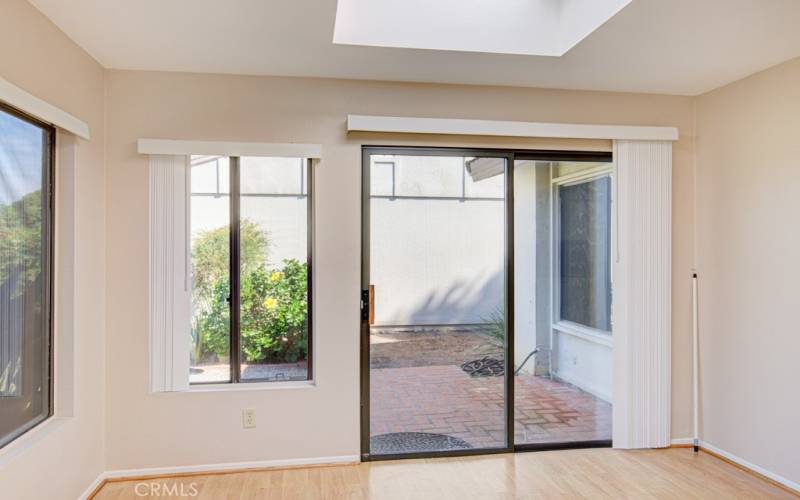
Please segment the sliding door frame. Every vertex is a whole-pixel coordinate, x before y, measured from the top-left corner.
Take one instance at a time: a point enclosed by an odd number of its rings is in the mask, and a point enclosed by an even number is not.
[[[515,444],[514,439],[514,274],[514,167],[516,160],[561,161],[594,161],[611,162],[612,152],[524,150],[481,148],[382,146],[362,146],[361,165],[362,173],[361,230],[360,347],[360,415],[361,461],[370,461],[413,458],[451,457],[541,450],[598,447],[611,447],[611,440],[559,443],[531,444]],[[505,210],[504,225],[505,231],[504,270],[506,330],[505,343],[505,373],[504,378],[506,445],[502,447],[374,455],[370,454],[370,336],[369,314],[370,254],[370,199],[371,195],[370,170],[370,159],[372,155],[421,156],[470,156],[500,158],[506,159],[505,176]]]

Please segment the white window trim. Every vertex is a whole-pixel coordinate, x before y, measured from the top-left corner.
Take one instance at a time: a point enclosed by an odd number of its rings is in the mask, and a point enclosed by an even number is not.
[[[575,337],[594,343],[613,348],[613,337],[610,332],[585,326],[571,321],[561,320],[551,325],[552,329],[561,334],[569,335]]]
[[[61,130],[56,130],[56,138],[54,178],[55,188],[54,240],[53,325],[53,371],[54,417],[70,417],[74,415],[75,407],[75,375],[77,350],[75,305],[76,295],[76,206],[77,196],[76,185],[78,141],[74,136]]]
[[[309,380],[281,381],[251,382],[229,383],[214,383],[190,384],[188,392],[192,393],[213,392],[241,391],[289,390],[290,389],[311,389],[317,387],[316,378]]]
[[[88,124],[65,111],[27,92],[0,77],[0,100],[28,114],[54,126],[86,140],[90,140],[90,132]]]

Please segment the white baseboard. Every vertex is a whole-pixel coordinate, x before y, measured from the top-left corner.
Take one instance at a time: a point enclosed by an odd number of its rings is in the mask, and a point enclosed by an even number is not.
[[[84,491],[78,498],[81,500],[87,500],[92,493],[107,479],[105,473],[101,473]]]
[[[721,456],[743,467],[768,478],[788,488],[800,493],[800,483],[793,481],[763,468],[717,447],[705,441],[699,440],[700,448]],[[693,445],[693,438],[676,438],[671,440],[671,445]]]
[[[123,469],[107,471],[99,475],[79,498],[85,500],[102,482],[112,479],[118,479],[157,476],[176,474],[195,473],[199,474],[211,472],[246,470],[251,469],[263,469],[301,466],[330,465],[359,462],[360,455],[348,455],[346,456],[316,457],[312,458],[288,459],[257,461],[191,465],[134,469]]]
[[[793,490],[800,493],[800,483],[796,482],[765,469],[717,447],[705,441],[700,441],[700,447],[704,448],[744,467],[764,476]]]
[[[287,459],[209,464],[133,469],[106,471],[106,479],[185,473],[199,473],[215,471],[222,471],[252,469],[312,465],[350,463],[361,461],[357,455],[322,457],[311,458]]]

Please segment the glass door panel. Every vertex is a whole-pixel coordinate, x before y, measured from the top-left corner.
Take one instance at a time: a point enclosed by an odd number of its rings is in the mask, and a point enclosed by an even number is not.
[[[514,443],[518,446],[543,446],[584,443],[611,443],[612,348],[611,305],[612,167],[609,162],[572,162],[516,160],[514,170],[514,197],[515,231],[514,255],[515,287],[514,377],[515,411]]]
[[[506,360],[506,157],[482,157],[459,152],[431,153],[368,150],[364,162],[365,233],[363,283],[369,309],[363,315],[362,347],[368,349],[368,399],[366,453],[373,456],[459,452],[507,447]]]

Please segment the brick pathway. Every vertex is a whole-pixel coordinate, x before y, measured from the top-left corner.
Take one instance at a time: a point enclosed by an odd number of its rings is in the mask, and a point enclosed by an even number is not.
[[[463,439],[476,448],[499,447],[505,446],[503,377],[471,377],[454,364],[371,369],[371,435],[399,432],[423,432],[443,434]],[[516,377],[515,443],[520,444],[611,439],[611,405],[571,385],[541,377],[526,375]]]

